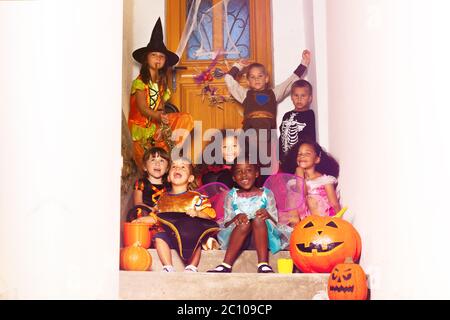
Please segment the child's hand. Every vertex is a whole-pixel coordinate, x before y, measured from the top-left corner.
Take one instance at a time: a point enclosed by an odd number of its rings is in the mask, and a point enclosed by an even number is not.
[[[249,220],[246,214],[242,213],[240,214],[239,214],[233,219],[235,224],[235,225],[248,224],[249,222]]]
[[[195,217],[199,217],[197,216],[199,215],[197,210],[192,209],[187,211],[186,210],[186,214],[193,218]]]
[[[305,177],[305,173],[303,168],[299,167],[297,167],[295,173],[296,176],[303,178]]]
[[[162,111],[156,111],[156,113],[154,117],[155,120],[161,123],[167,124],[169,123],[168,116]]]
[[[245,67],[251,64],[251,62],[247,59],[241,59],[237,62],[244,67]]]
[[[161,115],[161,123],[165,124],[169,124],[169,119],[167,114],[163,113]]]
[[[132,223],[142,223],[155,224],[156,222],[154,218],[150,216],[146,216],[144,217],[143,217],[133,220]]]
[[[311,59],[311,52],[307,49],[303,51],[302,56],[302,60],[301,64],[306,65],[304,66],[309,66]]]
[[[260,209],[255,213],[257,218],[262,219],[264,222],[265,220],[270,218],[270,215],[266,209],[262,208],[263,209]]]

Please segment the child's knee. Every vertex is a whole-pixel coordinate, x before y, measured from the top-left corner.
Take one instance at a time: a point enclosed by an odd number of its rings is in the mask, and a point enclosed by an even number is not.
[[[240,224],[235,227],[235,229],[237,232],[246,234],[250,232],[251,230],[251,224],[249,223],[245,224]]]
[[[169,247],[169,244],[163,239],[159,238],[155,238],[154,240],[154,244],[156,249],[164,247]]]
[[[265,220],[264,220],[260,218],[257,217],[252,220],[252,227],[255,228],[264,228],[262,227],[266,228]]]

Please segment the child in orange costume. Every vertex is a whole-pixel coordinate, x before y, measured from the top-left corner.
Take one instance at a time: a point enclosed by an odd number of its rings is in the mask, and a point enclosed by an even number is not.
[[[170,191],[163,194],[159,200],[157,206],[157,220],[164,227],[165,231],[156,234],[154,238],[157,251],[165,272],[171,272],[175,271],[173,266],[171,253],[170,249],[178,249],[180,256],[186,263],[185,271],[192,272],[197,272],[197,267],[199,263],[201,254],[201,242],[209,236],[219,231],[217,223],[212,220],[217,215],[206,197],[197,192],[188,190],[188,185],[194,181],[193,169],[192,165],[188,160],[180,158],[173,160],[169,172],[168,180],[172,187]]]
[[[193,129],[193,119],[190,114],[181,112],[165,114],[163,110],[165,102],[170,98],[171,92],[168,87],[167,72],[168,68],[178,63],[179,57],[174,53],[168,50],[163,42],[163,35],[161,21],[159,18],[152,33],[151,39],[147,46],[138,49],[133,52],[133,58],[142,65],[139,76],[132,83],[130,102],[130,110],[128,123],[133,142],[134,158],[139,168],[143,166],[141,161],[144,151],[152,146],[160,147],[170,152],[171,147],[168,143],[178,144],[183,142],[186,136],[181,137],[178,141],[172,142],[167,134],[176,129],[185,129],[187,134]]]

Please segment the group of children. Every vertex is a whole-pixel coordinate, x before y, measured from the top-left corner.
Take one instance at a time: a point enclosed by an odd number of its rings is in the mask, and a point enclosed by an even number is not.
[[[313,93],[311,84],[302,78],[310,62],[311,55],[308,50],[303,51],[301,64],[287,80],[273,89],[269,87],[269,74],[263,65],[242,60],[235,63],[224,79],[231,94],[244,108],[243,132],[253,129],[256,133],[255,140],[247,141],[247,146],[256,144],[258,154],[256,164],[248,154],[238,157],[241,152],[238,135],[229,136],[222,132],[222,162],[214,166],[203,167],[201,181],[205,184],[212,182],[222,182],[231,189],[227,194],[223,205],[224,215],[223,224],[215,223],[216,212],[206,196],[189,188],[195,180],[194,167],[189,159],[183,158],[171,159],[167,149],[163,147],[143,148],[155,126],[180,126],[181,118],[190,118],[185,114],[180,114],[170,119],[157,108],[170,96],[166,81],[161,81],[161,70],[176,63],[179,59],[162,44],[162,31],[158,41],[154,33],[148,46],[134,51],[133,56],[144,65],[133,85],[131,99],[131,113],[138,114],[144,119],[138,128],[138,123],[131,118],[129,122],[133,140],[141,150],[135,155],[136,161],[144,170],[146,176],[136,182],[134,189],[134,207],[127,216],[128,221],[149,223],[155,225],[154,244],[165,272],[174,272],[170,249],[177,249],[186,264],[185,271],[196,272],[201,253],[201,243],[212,237],[216,237],[221,249],[226,250],[223,263],[208,272],[231,272],[233,264],[241,251],[252,246],[256,249],[258,260],[257,273],[273,273],[268,260],[268,250],[273,253],[287,248],[293,225],[279,223],[276,201],[273,192],[262,185],[267,177],[260,174],[260,169],[269,166],[262,161],[260,146],[270,158],[272,147],[271,133],[276,127],[277,104],[290,94],[294,109],[285,114],[280,126],[279,149],[280,171],[298,176],[304,181],[305,206],[298,208],[298,220],[312,214],[333,216],[341,209],[336,189],[339,167],[337,161],[316,142],[314,112],[310,109]],[[243,88],[235,78],[245,67],[248,88]],[[148,110],[140,113],[141,109]]]

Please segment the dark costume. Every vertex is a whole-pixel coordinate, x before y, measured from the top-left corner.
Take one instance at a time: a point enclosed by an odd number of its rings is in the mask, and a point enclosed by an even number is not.
[[[184,261],[188,261],[203,240],[219,231],[219,225],[213,220],[196,217],[193,218],[186,214],[187,211],[194,209],[206,213],[211,219],[215,218],[216,214],[207,197],[195,191],[188,191],[178,194],[164,193],[158,202],[157,209],[158,210],[157,219],[160,224],[171,239],[173,243],[176,243],[178,253]]]
[[[147,178],[143,178],[136,181],[134,186],[134,190],[139,190],[143,193],[142,197],[144,203],[150,207],[154,207],[157,203],[160,197],[166,190],[165,186],[163,185],[152,184]],[[130,222],[136,219],[140,218],[149,214],[150,210],[144,210],[145,206],[135,206],[128,211],[127,218],[127,222]]]
[[[222,183],[231,189],[234,185],[234,182],[232,176],[231,170],[231,166],[222,164],[223,165],[206,165],[202,168],[201,173],[201,180],[203,185],[210,183],[218,182]]]
[[[311,141],[316,141],[315,119],[314,110],[299,111],[293,110],[284,114],[280,127],[279,148],[279,152],[280,162],[283,163],[285,158],[289,152],[290,149],[300,141],[305,140]]]

